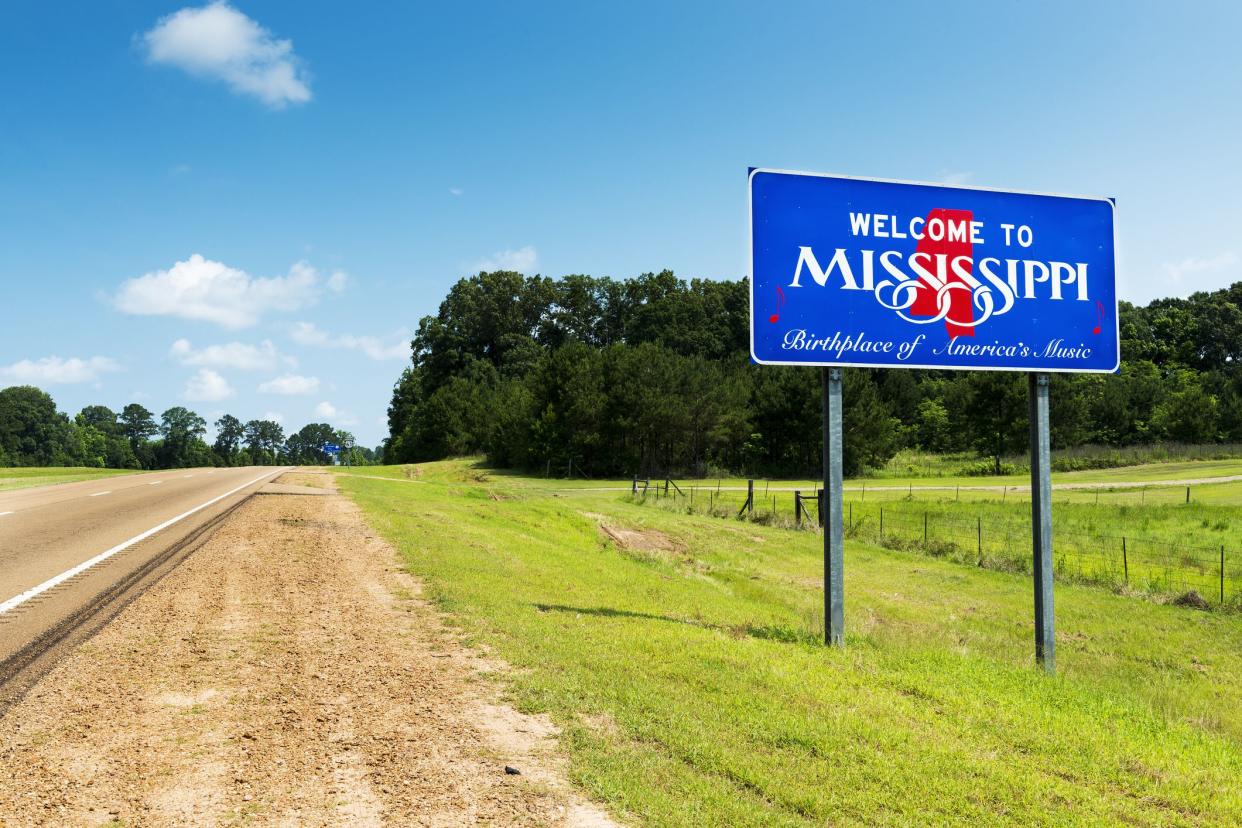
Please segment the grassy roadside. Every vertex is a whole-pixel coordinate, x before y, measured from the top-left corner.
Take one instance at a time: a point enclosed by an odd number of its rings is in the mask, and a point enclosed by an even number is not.
[[[0,467],[0,491],[46,485],[86,481],[120,475],[138,473],[130,470],[107,469],[88,467]]]
[[[1031,668],[1030,588],[1028,579],[856,543],[847,544],[848,649],[832,652],[817,645],[820,562],[817,536],[642,507],[613,492],[581,492],[568,497],[537,490],[536,481],[486,474],[459,462],[405,469],[371,468],[340,476],[341,488],[361,505],[374,527],[397,546],[435,599],[468,634],[516,667],[508,686],[521,708],[547,712],[563,726],[575,780],[621,815],[646,825],[774,825],[974,822],[992,824],[1237,824],[1242,810],[1242,619],[1129,600],[1090,587],[1058,586],[1059,677],[1047,680]],[[419,479],[420,486],[363,476]]]

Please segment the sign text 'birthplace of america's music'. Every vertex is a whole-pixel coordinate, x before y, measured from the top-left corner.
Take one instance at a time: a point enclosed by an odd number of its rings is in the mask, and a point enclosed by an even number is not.
[[[1109,199],[1036,194],[756,169],[750,173],[751,241],[751,353],[756,363],[781,364],[1074,372],[1114,372],[1120,360],[1116,289],[1113,203]]]

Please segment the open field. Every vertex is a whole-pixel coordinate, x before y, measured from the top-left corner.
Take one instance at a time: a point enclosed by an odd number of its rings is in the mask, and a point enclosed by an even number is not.
[[[1242,814],[1242,618],[1134,600],[1094,587],[1058,584],[1058,677],[1049,679],[1034,669],[1029,578],[850,540],[846,547],[847,649],[822,648],[821,540],[814,534],[645,506],[616,491],[550,492],[545,482],[489,473],[462,461],[411,467],[338,470],[340,483],[469,638],[514,666],[507,685],[520,709],[548,713],[562,728],[574,779],[621,816],[644,825],[773,825],[973,822],[983,824],[1237,824]]]
[[[1231,443],[1195,444],[1159,443],[1124,447],[1087,445],[1052,450],[1052,468],[1054,472],[1089,469],[1103,469],[1149,465],[1206,462],[1242,458],[1242,444]],[[990,460],[978,457],[974,452],[940,453],[904,448],[880,468],[868,471],[868,476],[875,478],[926,476],[954,476],[962,474],[967,467],[974,470],[987,466]],[[1029,457],[1024,453],[1002,458],[1002,465],[1029,470]]]
[[[1088,580],[1124,590],[1173,596],[1193,590],[1210,603],[1242,607],[1242,482],[1194,484],[1188,501],[1185,486],[1136,486],[1117,481],[1105,487],[1054,490],[1054,557],[1058,577]],[[916,549],[960,562],[1022,572],[1030,571],[1029,491],[914,487],[846,490],[844,502],[847,535],[879,545]],[[746,498],[743,489],[688,486],[677,489],[651,488],[636,500],[665,509],[733,517],[743,508]],[[796,529],[794,499],[790,491],[757,483],[754,519],[770,525]],[[814,501],[804,499],[804,527],[816,527]],[[808,485],[802,492],[809,499],[815,490]]]
[[[1156,487],[1158,481],[1205,480],[1236,477],[1242,478],[1242,460],[1209,460],[1151,464],[1119,468],[1070,472],[1053,472],[1052,477],[1054,486],[1088,486],[1093,488],[1107,488],[1110,484],[1126,488]],[[1026,473],[1000,476],[914,476],[850,479],[845,482],[847,491],[874,493],[885,492],[904,492],[908,487],[982,492],[986,494],[993,490],[1029,488],[1030,476]],[[536,487],[556,489],[600,488],[630,488],[632,480],[547,479],[515,477],[515,481]],[[676,478],[681,487],[694,486],[701,488],[745,489],[746,478],[716,478],[696,480]],[[809,478],[758,481],[758,485],[781,490],[809,490],[823,483]]]
[[[87,467],[1,467],[0,472],[0,491],[27,487],[94,480],[112,476],[139,473],[129,470],[110,469]]]

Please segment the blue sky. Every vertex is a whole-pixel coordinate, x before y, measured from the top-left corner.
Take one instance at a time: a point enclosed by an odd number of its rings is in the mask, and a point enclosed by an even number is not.
[[[156,411],[182,403],[209,417],[280,415],[287,429],[321,419],[352,430],[365,445],[381,441],[388,394],[406,359],[402,345],[455,279],[496,263],[554,276],[580,272],[621,277],[669,267],[684,277],[737,278],[746,272],[746,168],[760,166],[1117,197],[1122,297],[1137,301],[1219,287],[1240,279],[1242,61],[1235,54],[1242,13],[1236,4],[1039,3],[839,4],[377,4],[238,2],[226,7],[102,1],[10,6],[0,37],[0,280],[3,284],[0,384],[31,382],[47,389],[66,412],[96,401],[118,408],[135,399]]]

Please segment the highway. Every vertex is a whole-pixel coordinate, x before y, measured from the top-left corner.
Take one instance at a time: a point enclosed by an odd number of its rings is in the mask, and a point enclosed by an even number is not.
[[[54,661],[56,652],[83,639],[190,551],[220,517],[287,469],[283,467],[246,467],[226,469],[179,469],[0,492],[0,712]]]

